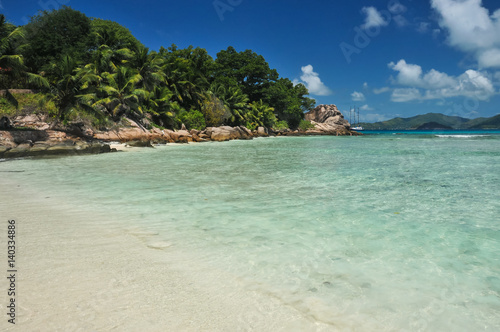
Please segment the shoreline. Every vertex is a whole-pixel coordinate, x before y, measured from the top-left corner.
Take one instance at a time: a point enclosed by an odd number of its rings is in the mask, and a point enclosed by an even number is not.
[[[159,136],[147,132],[135,134],[130,137],[121,137],[117,135],[96,135],[98,138],[88,138],[72,135],[62,131],[52,131],[48,134],[43,131],[0,131],[0,158],[11,159],[15,158],[32,157],[63,156],[87,154],[95,154],[124,151],[128,148],[145,148],[161,145],[184,144],[210,142],[219,142],[233,140],[249,140],[262,137],[299,136],[353,136],[364,135],[353,131],[341,134],[315,131],[304,132],[296,131],[291,132],[253,133],[246,134],[240,127],[217,127],[205,129],[210,131],[210,136],[194,132],[181,131],[173,132]]]
[[[247,289],[238,279],[224,271],[208,270],[199,266],[193,267],[189,265],[189,253],[178,252],[167,244],[154,241],[155,234],[143,229],[131,229],[105,218],[106,214],[102,211],[101,220],[89,220],[88,214],[73,203],[53,201],[26,183],[18,183],[8,180],[0,194],[0,204],[5,218],[15,219],[17,223],[18,261],[18,274],[17,287],[21,290],[16,298],[17,306],[16,326],[7,323],[7,317],[1,324],[3,330],[9,331],[21,327],[28,330],[52,331],[120,329],[158,331],[170,330],[189,331],[253,330],[260,331],[329,331],[332,327],[312,321],[293,308],[268,295]]]
[[[243,126],[230,126],[208,127],[203,130],[192,129],[188,131],[184,126],[179,130],[162,129],[155,127],[148,129],[134,120],[124,118],[121,127],[99,131],[82,123],[74,123],[57,130],[52,129],[43,116],[30,115],[16,117],[13,122],[7,118],[1,118],[5,122],[0,129],[0,158],[15,158],[33,156],[73,155],[78,154],[95,154],[118,151],[109,144],[116,142],[125,143],[134,147],[151,147],[157,144],[186,143],[214,141],[247,140],[259,137],[280,136],[308,136],[317,135],[340,136],[357,136],[362,134],[353,130],[335,105],[320,105],[304,115],[312,127],[305,129],[289,130],[291,129],[275,130],[261,126],[251,130]]]

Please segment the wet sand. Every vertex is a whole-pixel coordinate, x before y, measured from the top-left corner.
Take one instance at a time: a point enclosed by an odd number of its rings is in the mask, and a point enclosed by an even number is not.
[[[1,179],[0,206],[3,229],[1,237],[2,248],[6,248],[7,234],[7,220],[16,219],[16,326],[7,322],[8,317],[4,313],[0,326],[1,331],[21,330],[28,331],[269,331],[317,331],[336,330],[331,326],[324,326],[310,320],[294,309],[281,303],[278,299],[245,288],[243,283],[224,271],[209,270],[190,264],[189,257],[173,250],[167,242],[155,242],[155,234],[139,228],[126,228],[108,220],[104,212],[93,211],[89,213],[69,204],[47,197],[24,183],[17,183]],[[8,281],[3,278],[1,302],[2,311],[6,311]],[[5,257],[3,266],[8,265]]]

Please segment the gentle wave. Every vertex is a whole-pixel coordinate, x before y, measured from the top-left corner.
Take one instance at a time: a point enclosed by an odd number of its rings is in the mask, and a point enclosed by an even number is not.
[[[452,134],[448,135],[435,135],[436,137],[445,138],[468,138],[485,137],[491,137],[491,135],[480,135],[462,134]]]

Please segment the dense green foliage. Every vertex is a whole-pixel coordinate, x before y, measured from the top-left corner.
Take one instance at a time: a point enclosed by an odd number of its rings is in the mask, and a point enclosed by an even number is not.
[[[91,34],[88,40],[90,49],[96,49],[102,45],[106,45],[110,48],[116,50],[125,48],[134,49],[142,45],[131,33],[130,31],[116,22],[95,18],[91,20]]]
[[[360,125],[367,130],[408,130],[415,129],[425,124],[433,123],[436,125],[440,125],[443,127],[449,127],[453,129],[493,129],[500,128],[500,116],[496,116],[491,118],[483,118],[471,119],[455,116],[449,116],[438,113],[427,113],[427,114],[406,118],[400,118],[400,117],[385,121],[373,123],[361,123]]]
[[[26,32],[22,54],[29,69],[36,72],[43,70],[46,65],[55,60],[60,60],[67,55],[71,56],[77,60],[84,60],[86,55],[89,42],[91,27],[91,20],[83,14],[68,7],[64,7],[56,11],[44,11],[37,15],[32,17],[30,23],[23,27]]]
[[[7,117],[23,114],[35,114],[39,113],[52,114],[57,114],[57,108],[53,102],[46,102],[43,95],[39,94],[16,94],[17,105],[13,105],[8,99],[4,97],[0,97],[0,117],[5,116],[9,116]]]
[[[25,26],[19,28],[7,23],[0,15],[0,60],[2,88],[40,88],[46,102],[55,104],[54,124],[70,121],[79,115],[94,119],[95,124],[111,120],[118,123],[123,117],[131,118],[144,125],[165,128],[180,128],[183,123],[189,128],[201,129],[206,126],[239,125],[254,129],[259,126],[274,127],[279,120],[281,128],[285,123],[293,128],[298,127],[306,111],[313,107],[315,102],[309,98],[307,89],[303,84],[294,85],[289,79],[281,78],[275,69],[271,69],[263,57],[250,50],[238,52],[232,47],[220,51],[215,60],[202,47],[180,49],[175,45],[155,51],[150,50],[143,45],[124,27],[115,22],[91,18],[67,6],[57,10],[40,12]]]
[[[5,88],[10,82],[20,77],[25,68],[22,57],[18,53],[18,51],[15,45],[17,41],[24,37],[23,31],[20,29],[6,22],[4,15],[0,15],[0,84],[0,88]]]
[[[308,131],[306,130],[316,127],[309,121],[305,120],[301,120],[299,124],[299,129],[303,131]]]
[[[32,85],[41,86],[48,86],[47,81],[38,75],[29,72],[24,63],[24,59],[21,53],[22,46],[24,46],[23,41],[25,37],[25,31],[21,27],[17,27],[7,22],[3,14],[0,14],[0,89],[15,88],[22,86]],[[17,107],[17,102],[13,96],[6,90],[6,97],[13,105]]]

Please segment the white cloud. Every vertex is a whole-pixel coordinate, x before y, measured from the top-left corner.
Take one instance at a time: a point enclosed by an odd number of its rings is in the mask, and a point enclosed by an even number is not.
[[[363,93],[355,91],[351,95],[353,101],[364,101],[365,99],[365,97]]]
[[[402,59],[396,64],[392,62],[388,64],[389,68],[399,72],[397,78],[397,83],[404,85],[408,85],[410,86],[415,85],[419,85],[421,78],[422,73],[422,69],[419,65],[407,64],[405,60]]]
[[[417,29],[416,27],[417,32],[422,33],[426,33],[430,30],[431,24],[432,23],[426,22],[419,22],[417,25]]]
[[[400,14],[406,12],[407,8],[398,1],[387,4],[388,5],[388,9],[391,13],[396,14]]]
[[[432,7],[440,14],[439,25],[448,32],[448,43],[453,46],[465,52],[474,54],[481,68],[500,67],[499,51],[500,45],[500,10],[496,10],[492,15],[483,5],[481,0],[431,0]]]
[[[377,89],[373,89],[373,92],[376,94],[380,94],[391,91],[392,90],[388,87],[384,87]]]
[[[366,104],[362,106],[359,108],[359,109],[363,111],[369,111],[374,110],[373,108]]]
[[[326,86],[324,84],[321,80],[318,73],[314,72],[312,64],[302,67],[301,66],[302,74],[300,78],[307,88],[310,94],[322,96],[326,96],[332,94],[332,91]],[[296,79],[292,82],[295,84],[302,83]]]
[[[407,86],[409,88],[397,88],[392,92],[391,100],[395,102],[406,102],[414,100],[423,100],[447,98],[461,96],[469,97],[481,100],[487,100],[496,93],[493,84],[488,76],[484,73],[469,69],[461,75],[457,77],[450,76],[446,74],[433,69],[424,74],[422,68],[418,65],[406,63],[403,59],[396,64],[392,62],[388,64],[389,68],[399,72],[393,83],[403,86]]]
[[[371,6],[369,7],[364,7],[362,8],[362,12],[366,15],[365,22],[362,26],[362,28],[367,29],[374,27],[386,26],[390,23],[384,19],[381,14],[375,7]]]
[[[500,49],[496,48],[492,48],[478,53],[478,63],[480,67],[485,68],[496,67],[500,67]]]
[[[366,89],[368,88],[368,83],[366,82],[363,83],[363,88]]]
[[[449,87],[454,86],[456,82],[455,79],[446,74],[433,69],[432,69],[424,75],[422,79],[421,87],[431,89],[435,89]]]
[[[387,120],[393,117],[388,117],[387,115],[381,114],[372,113],[366,114],[361,113],[360,116],[360,121],[365,122],[373,123],[374,122],[379,122]]]
[[[415,88],[398,88],[393,91],[393,92],[391,96],[391,101],[396,102],[406,102],[414,100],[417,100],[422,98],[421,94],[419,90]]]

